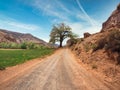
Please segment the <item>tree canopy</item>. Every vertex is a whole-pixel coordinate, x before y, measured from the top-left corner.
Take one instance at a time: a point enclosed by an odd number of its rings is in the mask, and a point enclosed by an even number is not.
[[[60,42],[60,45],[58,46],[62,47],[62,43],[64,39],[69,38],[67,37],[72,38],[76,37],[78,36],[71,31],[72,29],[67,25],[63,23],[59,23],[61,24],[53,25],[53,26],[50,36],[50,41],[48,42],[55,44],[55,42]]]

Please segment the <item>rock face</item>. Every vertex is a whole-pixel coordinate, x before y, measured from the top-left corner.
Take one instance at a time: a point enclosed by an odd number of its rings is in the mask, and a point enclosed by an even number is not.
[[[114,11],[113,12],[106,22],[103,23],[101,32],[103,32],[110,29],[115,28],[120,28],[120,2],[119,5],[118,5],[116,10]]]
[[[90,36],[91,34],[87,32],[85,33],[84,34],[84,38],[86,38]]]
[[[44,41],[33,36],[34,35],[28,34],[24,34],[16,32],[14,32],[6,30],[0,29],[0,43],[3,42],[8,42],[9,43],[10,42],[19,43],[17,44],[25,42],[30,42],[43,45],[47,46],[48,44]]]

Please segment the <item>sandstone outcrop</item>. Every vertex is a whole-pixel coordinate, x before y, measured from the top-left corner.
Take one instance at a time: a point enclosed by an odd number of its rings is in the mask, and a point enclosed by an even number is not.
[[[114,12],[113,10],[113,12],[106,22],[103,23],[101,32],[105,32],[103,31],[109,30],[115,28],[120,28],[120,4],[119,4],[116,9]]]
[[[90,36],[91,34],[87,32],[85,33],[84,34],[84,38],[86,38]]]

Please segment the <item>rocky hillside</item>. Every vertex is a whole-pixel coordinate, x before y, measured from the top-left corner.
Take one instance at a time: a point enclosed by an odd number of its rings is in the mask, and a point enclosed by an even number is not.
[[[101,31],[97,33],[89,35],[91,34],[87,33],[84,33],[84,38],[77,39],[76,42],[70,41],[69,39],[68,44],[68,45],[71,49],[76,55],[79,59],[77,61],[82,64],[86,66],[88,69],[89,70],[93,71],[98,76],[102,78],[106,82],[104,83],[109,83],[114,86],[118,88],[116,89],[110,89],[113,90],[120,90],[120,56],[120,3],[117,7],[117,8],[111,15],[105,23],[103,23],[103,26]]]
[[[106,22],[104,22],[102,26],[103,26],[101,32],[108,30],[112,28],[120,28],[120,4],[116,7],[118,8],[114,11],[113,12]]]
[[[39,44],[47,46],[48,44],[44,41],[35,37],[34,36],[30,34],[26,34],[15,32],[10,31],[6,30],[0,29],[0,42],[11,42],[16,43],[20,44],[18,43],[29,42],[33,42],[31,43]]]

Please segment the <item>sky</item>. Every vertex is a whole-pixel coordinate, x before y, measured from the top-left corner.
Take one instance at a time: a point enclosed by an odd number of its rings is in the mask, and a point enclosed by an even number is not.
[[[50,37],[49,36],[51,31],[54,24],[63,23],[64,23],[70,26],[71,27],[73,32],[79,35],[79,37],[82,37],[84,32],[95,33],[100,31],[102,27],[102,23],[106,21],[107,19],[116,8],[116,7],[120,2],[120,0],[0,0],[0,29],[4,29],[17,32],[25,33],[29,33],[43,40],[48,42]]]

